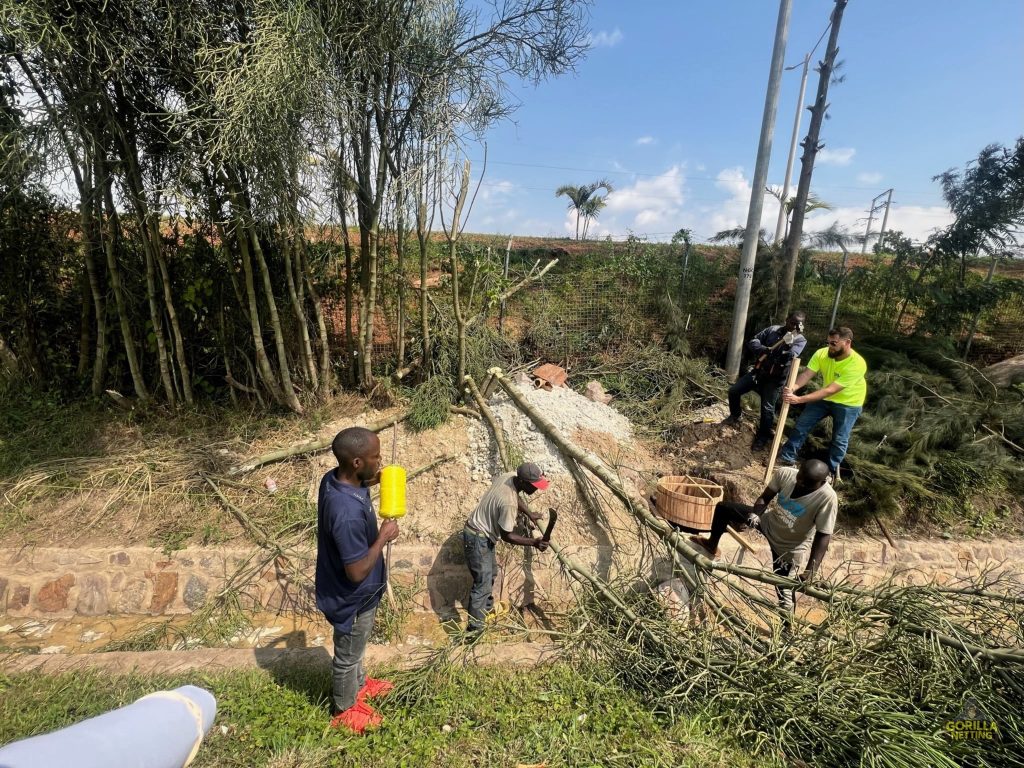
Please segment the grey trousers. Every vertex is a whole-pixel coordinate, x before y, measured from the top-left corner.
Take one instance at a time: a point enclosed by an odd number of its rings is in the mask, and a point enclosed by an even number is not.
[[[355,615],[350,633],[343,633],[334,628],[334,655],[332,665],[332,702],[335,714],[346,710],[355,704],[357,693],[365,683],[366,676],[363,661],[366,647],[373,628],[376,606]]]
[[[468,603],[468,632],[480,632],[483,628],[486,615],[493,609],[493,587],[497,570],[495,551],[495,544],[487,538],[471,533],[468,529],[464,529],[463,538],[465,558],[473,580]]]

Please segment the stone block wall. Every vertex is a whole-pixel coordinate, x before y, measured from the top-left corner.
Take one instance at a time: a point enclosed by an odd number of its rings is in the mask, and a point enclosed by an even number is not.
[[[1006,574],[1009,583],[1024,590],[1024,540],[963,540],[959,541],[938,539],[921,540],[895,539],[895,547],[884,540],[862,537],[834,537],[822,566],[821,575],[835,581],[843,581],[854,586],[870,586],[890,577],[903,584],[945,583],[976,576],[985,571],[997,570]],[[766,543],[758,536],[747,536],[758,549],[757,556],[745,555],[744,565],[758,564],[768,568],[770,556]],[[734,563],[738,557],[739,545],[727,536],[722,541],[723,558]]]
[[[145,547],[77,549],[36,548],[0,549],[0,613],[11,617],[134,614],[164,615],[187,614],[202,605],[208,595],[220,589],[237,569],[266,557],[249,549],[197,548],[168,553]],[[897,540],[895,547],[874,538],[835,538],[823,567],[824,575],[867,586],[891,575],[909,583],[946,582],[993,568],[1009,570],[1015,583],[1024,588],[1024,541],[993,541]],[[471,586],[460,539],[454,535],[441,546],[398,542],[392,549],[392,577],[395,584],[416,585],[415,609],[434,612],[442,620],[458,614]],[[545,606],[565,606],[573,594],[552,555],[530,552],[529,574],[524,566],[524,549],[499,547],[499,559],[504,569],[495,586],[496,597],[519,605],[528,597]],[[288,564],[269,562],[244,592],[251,604],[274,610],[314,609],[310,585],[316,552],[310,551],[297,566],[311,579],[299,585],[288,577]],[[598,572],[597,563],[608,563],[608,548],[588,547],[566,553]],[[762,538],[750,536],[758,555],[745,554],[744,564],[768,566],[768,547]],[[739,547],[728,536],[722,540],[723,558],[736,562]]]

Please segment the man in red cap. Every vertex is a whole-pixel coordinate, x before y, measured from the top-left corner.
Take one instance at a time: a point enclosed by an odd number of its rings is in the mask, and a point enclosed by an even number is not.
[[[520,465],[515,472],[508,472],[497,476],[465,524],[463,535],[466,561],[473,579],[468,606],[468,633],[471,638],[482,632],[485,617],[493,608],[493,585],[497,570],[495,546],[499,539],[509,544],[546,550],[547,544],[541,537],[531,538],[513,533],[519,512],[526,514],[536,523],[541,517],[529,512],[518,494],[523,493],[529,496],[548,487],[549,482],[538,465],[528,462]]]

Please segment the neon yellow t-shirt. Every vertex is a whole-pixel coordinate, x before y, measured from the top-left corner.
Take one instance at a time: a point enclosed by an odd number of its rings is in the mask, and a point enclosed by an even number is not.
[[[851,349],[849,356],[843,360],[834,360],[828,356],[828,347],[816,351],[808,363],[807,368],[822,374],[824,388],[834,382],[844,387],[840,391],[823,399],[827,401],[846,406],[859,407],[864,405],[867,390],[865,376],[868,367],[862,356]]]

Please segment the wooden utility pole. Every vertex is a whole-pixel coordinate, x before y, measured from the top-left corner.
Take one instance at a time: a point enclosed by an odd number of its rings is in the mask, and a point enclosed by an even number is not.
[[[802,235],[803,225],[815,159],[820,146],[818,142],[821,126],[828,107],[827,95],[838,52],[838,37],[844,11],[848,0],[835,0],[835,6],[832,13],[830,33],[825,54],[818,67],[819,79],[816,98],[811,110],[811,118],[808,133],[802,144],[804,151],[801,160],[801,172],[793,210],[792,222],[786,244],[786,266],[780,291],[781,318],[789,314]]]

